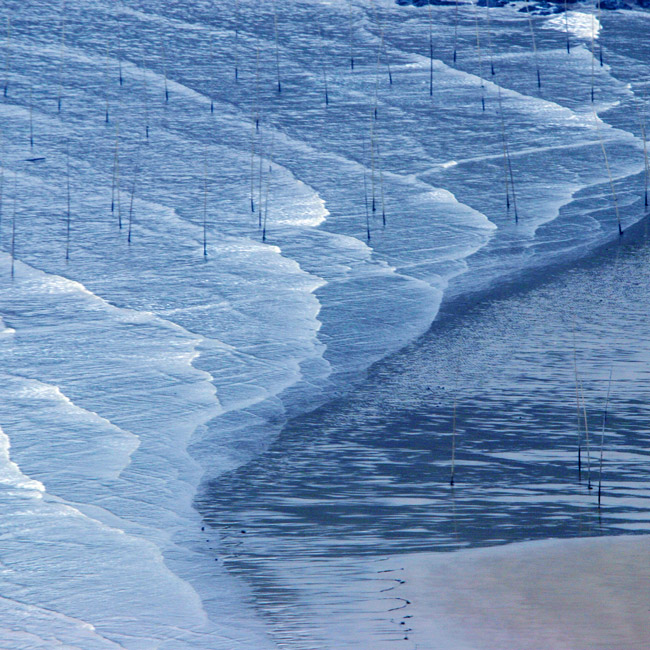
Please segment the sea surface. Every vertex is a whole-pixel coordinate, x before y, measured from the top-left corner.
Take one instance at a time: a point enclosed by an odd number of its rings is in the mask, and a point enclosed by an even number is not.
[[[531,15],[522,7],[402,7],[388,0],[251,2],[52,2],[7,0],[2,7],[0,110],[0,374],[2,566],[0,636],[6,648],[225,648],[232,650],[333,647],[328,627],[344,592],[334,587],[363,563],[407,550],[447,550],[531,539],[646,530],[643,390],[647,392],[644,219],[646,98],[650,44],[644,43],[650,12],[603,12],[581,3],[565,16]],[[604,473],[610,490],[599,512],[594,503],[601,409],[611,373],[612,422]],[[592,440],[577,470],[576,378]],[[449,487],[453,446],[456,486]]]

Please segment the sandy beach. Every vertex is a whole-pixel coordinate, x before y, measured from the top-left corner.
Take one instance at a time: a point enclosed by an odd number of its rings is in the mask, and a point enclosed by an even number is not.
[[[518,544],[488,549],[479,549],[451,554],[419,554],[404,558],[404,585],[400,590],[410,601],[409,635],[418,650],[450,649],[461,650],[590,650],[602,649],[641,650],[650,645],[650,537],[629,537],[556,540]]]

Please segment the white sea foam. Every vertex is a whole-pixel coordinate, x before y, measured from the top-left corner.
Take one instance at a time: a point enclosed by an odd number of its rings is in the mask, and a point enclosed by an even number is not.
[[[575,11],[569,11],[564,14],[558,15],[548,19],[543,25],[545,28],[563,31],[568,30],[573,35],[579,38],[589,41],[593,38],[598,39],[601,29],[601,25],[599,20],[594,14]]]
[[[2,105],[5,178],[1,235],[6,252],[12,202],[16,199],[15,276],[0,299],[2,368],[0,419],[5,438],[0,478],[6,486],[1,515],[11,524],[0,612],[19,621],[8,644],[96,648],[157,646],[261,649],[273,645],[245,603],[248,594],[216,564],[192,501],[201,478],[235,468],[265,449],[290,415],[315,406],[378,360],[426,331],[448,289],[464,276],[472,288],[555,253],[561,255],[602,235],[606,222],[590,216],[601,204],[576,209],[584,229],[573,238],[572,223],[535,240],[537,226],[557,221],[561,208],[588,186],[606,182],[601,160],[585,142],[592,133],[588,51],[571,53],[572,97],[554,80],[561,64],[553,52],[544,52],[544,91],[539,98],[525,64],[531,56],[521,35],[522,15],[504,19],[497,27],[524,47],[497,60],[498,78],[484,81],[487,111],[480,113],[480,76],[474,55],[462,55],[457,69],[447,63],[452,24],[440,23],[433,104],[427,92],[427,25],[418,9],[381,2],[385,41],[396,78],[392,88],[377,83],[376,46],[380,41],[372,11],[365,4],[353,5],[352,28],[358,58],[354,75],[347,72],[349,16],[347,2],[279,5],[279,48],[283,93],[276,92],[274,33],[259,17],[259,3],[240,2],[238,81],[234,80],[234,23],[231,4],[222,1],[213,14],[199,3],[161,7],[151,14],[101,1],[68,7],[65,59],[51,27],[60,21],[59,8],[40,1],[25,8],[10,0],[7,11],[20,11],[6,101]],[[522,218],[517,230],[503,207],[500,124],[494,117],[498,87],[500,82]],[[615,177],[631,175],[637,138],[602,124]],[[630,98],[606,66],[594,72],[599,84],[598,109]],[[71,184],[70,259],[65,261],[67,221],[65,139],[70,141]],[[470,52],[475,42],[475,19],[461,9],[460,36]],[[263,109],[251,159],[251,122],[257,94]],[[111,193],[117,121],[120,125],[118,188]],[[251,181],[256,205],[261,193],[267,218],[264,242],[259,227],[261,205],[250,211]],[[42,164],[28,166],[30,125]],[[330,106],[323,102],[324,63],[330,72]],[[369,101],[377,87],[378,118],[371,128]],[[323,42],[305,26],[319,23],[326,32]],[[259,92],[255,91],[257,45],[260,49]],[[10,258],[4,253],[0,273],[8,278]],[[585,24],[571,12],[571,30]],[[119,54],[125,86],[117,84]],[[150,138],[145,137],[143,115],[149,116]],[[55,105],[61,80],[62,114]],[[121,23],[119,44],[113,19]]]

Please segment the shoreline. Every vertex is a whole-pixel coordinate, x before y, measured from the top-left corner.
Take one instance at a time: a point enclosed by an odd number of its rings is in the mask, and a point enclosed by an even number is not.
[[[650,641],[650,593],[644,586],[650,578],[650,535],[629,537],[549,540],[506,545],[501,547],[461,551],[451,554],[423,554],[391,558],[404,567],[399,593],[409,601],[408,637],[419,650],[471,650],[538,650],[543,647],[558,650],[589,650],[599,648],[644,649]]]
[[[643,394],[650,391],[650,373],[643,370],[650,358],[646,324],[649,302],[646,294],[648,221],[646,217],[618,237],[582,257],[524,273],[520,278],[477,294],[443,302],[440,315],[427,334],[369,369],[367,378],[350,393],[288,423],[272,446],[249,465],[212,484],[201,505],[207,523],[221,539],[219,559],[250,587],[253,600],[274,634],[291,648],[293,629],[307,630],[323,640],[313,648],[367,648],[370,638],[374,648],[414,647],[399,636],[400,629],[418,628],[407,616],[420,597],[408,580],[391,593],[411,602],[405,609],[393,612],[376,566],[397,571],[404,557],[420,558],[426,568],[429,555],[452,566],[458,554],[506,553],[515,544],[571,543],[573,538],[603,536],[608,544],[631,533],[647,533],[650,526],[643,489],[649,459],[645,450]],[[573,315],[577,317],[577,354],[592,435],[599,436],[605,385],[611,361],[616,360],[610,419],[605,439],[603,508],[597,509],[596,491],[586,489],[586,467],[578,482],[575,441],[575,404],[571,333]],[[459,381],[456,488],[449,489],[453,384]],[[597,480],[597,443],[592,443],[592,479]],[[367,625],[365,638],[354,634]],[[461,650],[457,637],[450,649]],[[418,650],[428,648],[418,639]]]

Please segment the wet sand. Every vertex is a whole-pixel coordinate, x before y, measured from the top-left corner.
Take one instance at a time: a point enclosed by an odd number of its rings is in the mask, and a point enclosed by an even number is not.
[[[490,549],[474,549],[451,554],[418,554],[403,558],[405,584],[399,592],[410,600],[409,638],[419,650],[437,650],[444,648],[483,650],[644,650],[650,643],[650,536],[545,541],[509,545]]]

